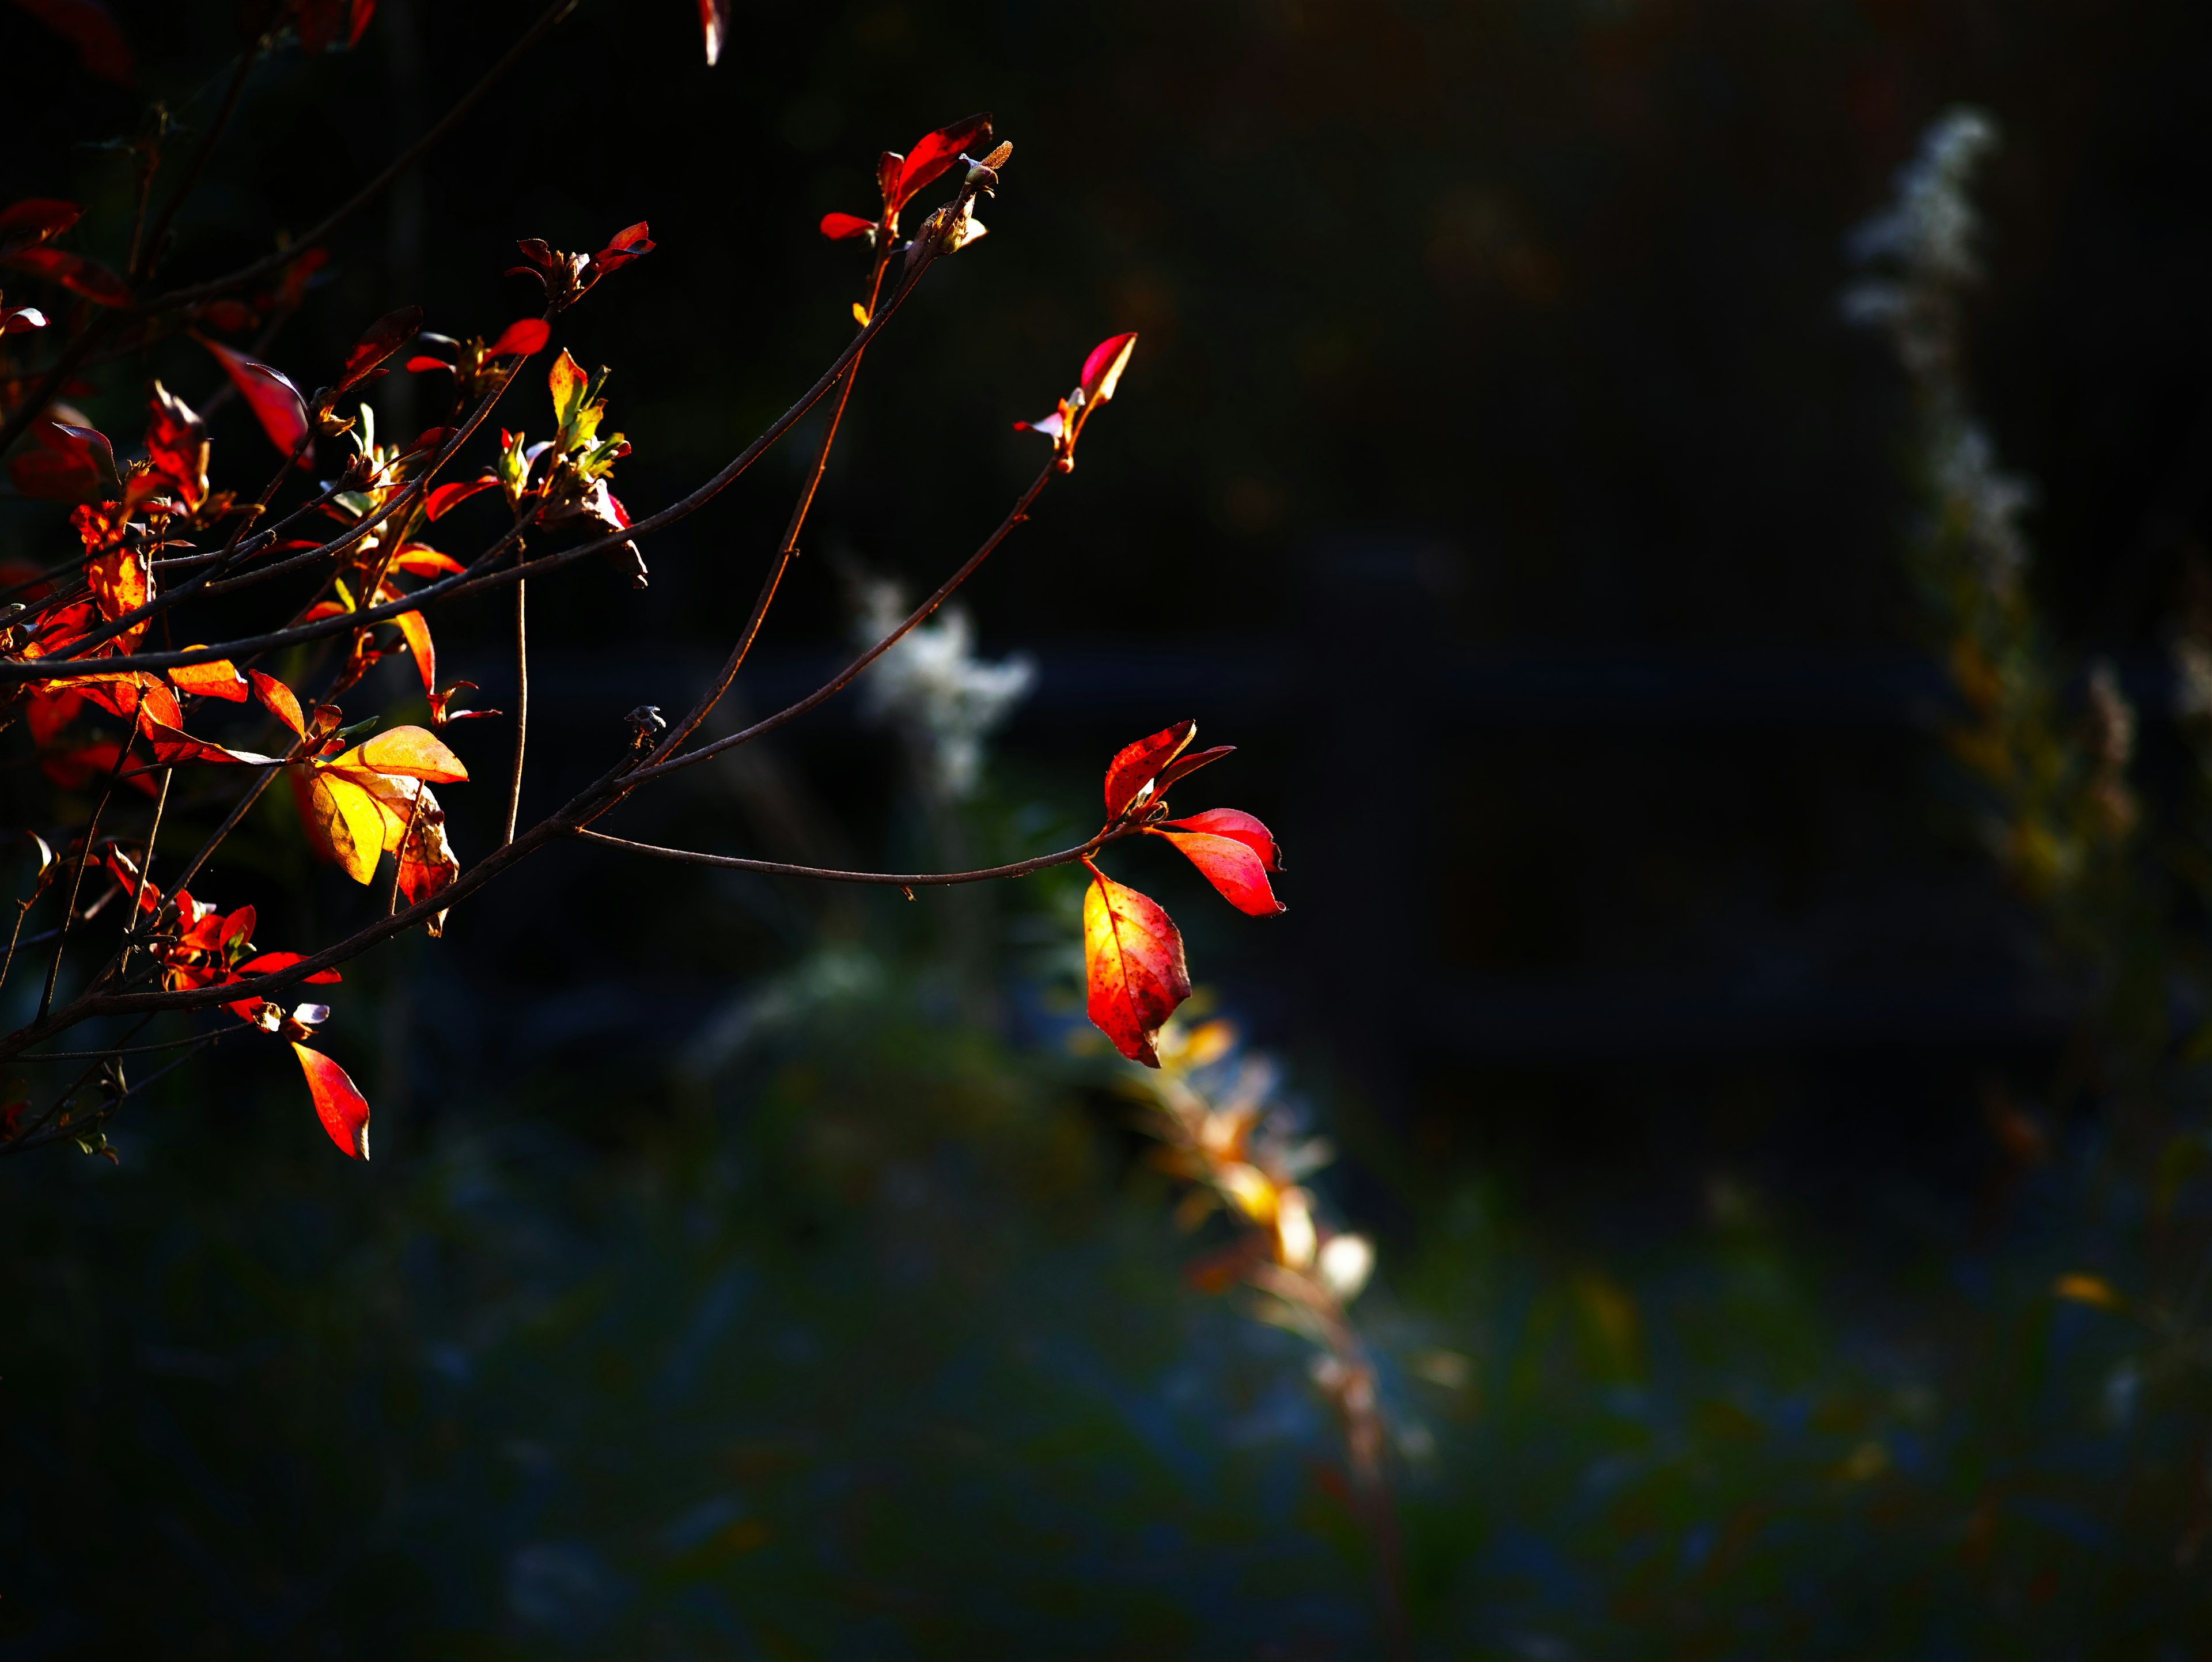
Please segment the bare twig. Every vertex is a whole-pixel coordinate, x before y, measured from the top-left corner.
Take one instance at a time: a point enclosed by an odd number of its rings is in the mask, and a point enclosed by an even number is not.
[[[895,874],[855,872],[704,853],[635,842],[581,828],[571,834],[582,840],[659,859],[727,869],[830,881],[898,887],[943,886],[1023,877],[1045,869],[1086,861],[1100,847],[1132,833],[1132,828],[1124,825],[1108,828],[1078,847],[994,868],[953,873]]]
[[[512,773],[501,843],[513,843],[519,815],[524,776],[529,710],[529,668],[526,582],[519,581],[514,585],[514,625],[518,689]]]
[[[112,771],[90,819],[63,916],[48,976],[39,1007],[38,1019],[43,1020],[50,1012],[58,983],[70,923],[79,896],[85,869],[88,864],[100,820],[111,796],[124,752],[118,753],[118,767]]]

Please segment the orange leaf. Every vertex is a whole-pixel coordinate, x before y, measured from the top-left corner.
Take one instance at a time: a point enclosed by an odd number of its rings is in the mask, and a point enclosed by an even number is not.
[[[1085,898],[1084,922],[1089,1017],[1125,1056],[1156,1068],[1159,1064],[1153,1043],[1158,1029],[1191,992],[1182,937],[1167,913],[1148,897],[1109,880],[1094,868],[1094,880]]]
[[[360,746],[333,759],[331,765],[445,783],[465,782],[469,779],[465,766],[455,755],[426,728],[404,725],[375,735]]]
[[[296,735],[304,737],[307,730],[303,714],[295,695],[285,684],[259,671],[249,671],[252,689],[264,707]]]
[[[541,318],[525,318],[512,324],[483,350],[485,358],[513,355],[532,355],[544,346],[550,336],[550,326]]]
[[[326,1056],[296,1043],[292,1045],[302,1068],[319,1117],[335,1144],[348,1156],[365,1160],[369,1157],[368,1130],[370,1111],[368,1104],[341,1066]]]
[[[180,691],[234,703],[245,702],[249,697],[249,684],[228,660],[216,660],[206,663],[175,667],[167,672],[170,681]]]
[[[1119,819],[1138,801],[1146,787],[1195,738],[1195,721],[1185,721],[1127,746],[1112,760],[1105,777],[1104,796],[1109,819]]]
[[[461,573],[466,569],[452,557],[423,545],[411,544],[401,549],[393,557],[392,565],[395,569],[411,575],[426,577]]]
[[[434,691],[435,675],[435,658],[434,644],[427,623],[420,611],[399,614],[394,618],[416,661],[426,693]]]

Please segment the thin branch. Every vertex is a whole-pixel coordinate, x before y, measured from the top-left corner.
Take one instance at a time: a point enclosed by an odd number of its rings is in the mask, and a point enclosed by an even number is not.
[[[854,872],[710,854],[636,842],[586,829],[572,833],[579,839],[663,860],[775,875],[904,888],[951,886],[1026,876],[1042,870],[1087,861],[1100,847],[1133,833],[1129,826],[1118,826],[1104,830],[1078,847],[998,867],[957,873],[894,874]]]
[[[0,660],[0,685],[33,679],[64,679],[71,667],[86,675],[170,669],[322,639],[445,600],[523,580],[520,566],[487,572],[453,574],[399,600],[358,612],[211,645],[85,661],[74,659]],[[745,471],[828,393],[893,315],[934,259],[925,256],[865,330],[848,344],[816,384],[733,460],[686,496],[622,531],[532,559],[530,572],[550,571],[678,522],[700,509]],[[458,435],[435,464],[441,466],[465,435]],[[399,504],[397,499],[377,516],[380,520]]]
[[[975,553],[897,626],[851,663],[844,671],[810,695],[743,730],[678,757],[654,762],[631,773],[623,781],[626,790],[749,742],[819,706],[847,685],[907,634],[936,611],[979,567],[1013,529],[1026,520],[1028,509],[1058,471],[1056,462],[1049,462],[1018,499],[1002,523]]]
[[[143,280],[158,266],[163,253],[165,240],[176,216],[198,182],[236,112],[254,66],[266,42],[266,36],[254,40],[240,54],[239,64],[226,89],[222,103],[152,228],[142,239],[133,235],[137,251],[130,275],[134,282]]]
[[[241,1028],[218,1030],[216,1033],[188,1035],[184,1038],[143,1045],[72,1051],[52,1052],[22,1055],[13,1059],[21,1063],[105,1059],[112,1056],[156,1053],[203,1043],[230,1031],[245,1031]]]
[[[90,819],[62,921],[53,957],[38,1012],[38,1019],[43,1020],[51,1009],[58,983],[70,922],[76,906],[86,868],[88,864],[100,820],[112,794],[115,782],[113,775],[119,768],[112,770],[109,781]]]
[[[501,844],[511,843],[514,838],[523,786],[529,711],[529,668],[526,582],[519,581],[514,585],[514,627],[518,681],[518,693],[512,773]]]
[[[130,959],[140,924],[145,891],[150,874],[158,836],[175,769],[164,769],[146,847],[141,859],[118,972],[118,977],[127,977]]]

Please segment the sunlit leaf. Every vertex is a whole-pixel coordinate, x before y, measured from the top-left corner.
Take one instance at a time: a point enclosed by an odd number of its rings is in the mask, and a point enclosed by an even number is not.
[[[248,671],[250,684],[255,695],[265,708],[296,735],[304,737],[307,730],[303,713],[295,695],[285,684],[259,671]]]
[[[435,487],[428,492],[426,505],[426,517],[432,521],[437,521],[459,503],[484,490],[495,488],[500,482],[489,474],[469,480],[454,482]]]
[[[250,696],[249,684],[228,660],[216,660],[205,663],[175,667],[167,672],[170,681],[182,691],[234,703],[245,702]]]
[[[836,240],[868,235],[875,230],[875,222],[847,213],[832,212],[824,216],[820,223],[820,233],[826,238]]]
[[[46,422],[33,428],[34,446],[19,454],[10,464],[10,476],[19,492],[39,500],[86,503],[119,499],[123,491],[112,447],[105,435],[94,429]]]
[[[370,1111],[368,1103],[343,1068],[327,1056],[295,1042],[292,1044],[306,1077],[318,1116],[335,1144],[347,1155],[365,1160],[369,1158],[368,1128]]]
[[[402,726],[375,735],[362,745],[333,759],[331,765],[420,779],[436,783],[465,782],[469,776],[460,760],[429,731],[416,726]]]
[[[1273,894],[1267,874],[1278,868],[1276,845],[1263,825],[1252,816],[1231,809],[1219,809],[1150,829],[1152,833],[1171,842],[1232,905],[1252,916],[1274,916],[1285,909]]]
[[[1139,798],[1164,767],[1182,752],[1196,735],[1195,721],[1184,721],[1130,745],[1115,757],[1105,775],[1104,798],[1109,819],[1120,819]]]
[[[1089,1017],[1125,1056],[1155,1068],[1160,1064],[1152,1042],[1158,1030],[1191,991],[1181,934],[1164,910],[1148,898],[1096,873],[1084,904],[1084,928]]]
[[[298,463],[303,469],[313,466],[309,447],[300,447],[308,430],[305,401],[294,382],[273,368],[203,336],[199,342],[215,356],[271,441],[281,452],[289,455],[300,446]]]
[[[355,881],[366,885],[372,880],[384,844],[382,817],[373,797],[362,785],[318,769],[309,780],[304,809],[322,845]]]
[[[705,60],[710,67],[718,62],[727,32],[726,0],[698,0],[699,18],[702,32]]]
[[[421,612],[409,612],[397,615],[392,620],[398,627],[414,658],[426,693],[435,690],[435,654],[429,628]]]
[[[543,348],[550,337],[550,326],[543,318],[523,318],[510,324],[499,338],[485,348],[485,356],[491,357],[514,355],[532,355]],[[451,368],[439,360],[428,360],[430,363],[441,368]],[[413,368],[425,361],[415,359],[409,367]]]
[[[960,155],[991,134],[992,117],[984,112],[927,134],[904,157],[887,205],[894,209],[902,208],[918,192],[951,167]]]

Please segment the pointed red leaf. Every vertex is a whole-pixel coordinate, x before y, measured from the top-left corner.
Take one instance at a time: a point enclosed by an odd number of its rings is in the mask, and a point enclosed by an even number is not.
[[[96,430],[47,422],[35,429],[36,447],[17,455],[10,465],[10,477],[22,495],[37,499],[84,504],[113,500],[121,496],[121,484],[110,441]]]
[[[831,240],[842,240],[869,234],[875,228],[875,222],[847,213],[833,212],[824,216],[820,223],[821,234]]]
[[[80,205],[64,200],[36,198],[20,200],[0,210],[0,258],[21,247],[42,242],[69,229],[82,216]]]
[[[1159,772],[1156,786],[1156,795],[1164,794],[1175,782],[1197,770],[1234,752],[1234,746],[1217,746],[1201,752],[1189,752],[1179,756]]]
[[[155,762],[165,766],[194,764],[265,764],[275,759],[258,753],[235,751],[196,738],[158,720],[142,717],[140,725],[152,748]]]
[[[896,187],[888,204],[894,209],[902,208],[920,191],[951,167],[960,154],[991,134],[991,116],[981,113],[926,135],[904,158],[899,172]]]
[[[291,952],[271,952],[259,954],[239,965],[237,973],[243,976],[272,973],[300,963],[307,955]],[[341,983],[343,977],[335,968],[325,968],[303,977],[301,984],[323,984]]]
[[[477,494],[496,486],[500,482],[491,475],[484,475],[474,479],[451,483],[434,488],[428,494],[426,509],[426,517],[434,522],[460,502]]]
[[[1194,721],[1184,721],[1127,746],[1115,757],[1105,776],[1104,796],[1109,819],[1119,819],[1135,802],[1147,784],[1193,740],[1197,728]]]
[[[1111,337],[1094,348],[1085,362],[1080,378],[1087,405],[1094,405],[1111,399],[1139,338],[1133,331]]]
[[[702,31],[705,60],[710,67],[718,62],[727,30],[726,0],[698,0],[699,17]]]
[[[312,469],[312,447],[300,445],[308,432],[305,402],[295,384],[275,368],[203,336],[198,338],[216,357],[271,441],[281,452],[290,455],[298,446],[298,466]]]
[[[296,1043],[292,1044],[305,1075],[319,1117],[335,1144],[348,1156],[365,1160],[369,1157],[368,1130],[370,1111],[368,1103],[342,1067],[326,1056]]]
[[[1232,905],[1251,916],[1273,916],[1286,910],[1273,894],[1267,874],[1279,868],[1276,844],[1264,825],[1253,817],[1236,810],[1218,809],[1151,830],[1172,843]]]
[[[98,304],[112,307],[128,307],[131,303],[131,293],[120,278],[106,266],[77,254],[44,245],[24,247],[8,256],[6,263],[57,283]]]
[[[509,325],[498,338],[484,350],[487,356],[534,354],[544,346],[550,336],[550,326],[543,318],[523,318]],[[428,364],[450,369],[451,366],[440,360],[411,360],[409,368]]]
[[[1181,934],[1164,910],[1148,898],[1094,872],[1094,880],[1085,898],[1084,922],[1089,1017],[1125,1056],[1156,1068],[1159,1065],[1153,1043],[1158,1029],[1191,991]]]
[[[421,330],[422,316],[421,306],[411,306],[390,313],[373,324],[347,354],[333,393],[343,393],[380,373],[386,362]]]
[[[606,246],[592,256],[592,265],[601,273],[613,271],[654,251],[657,246],[650,238],[648,222],[641,221],[617,232]]]

